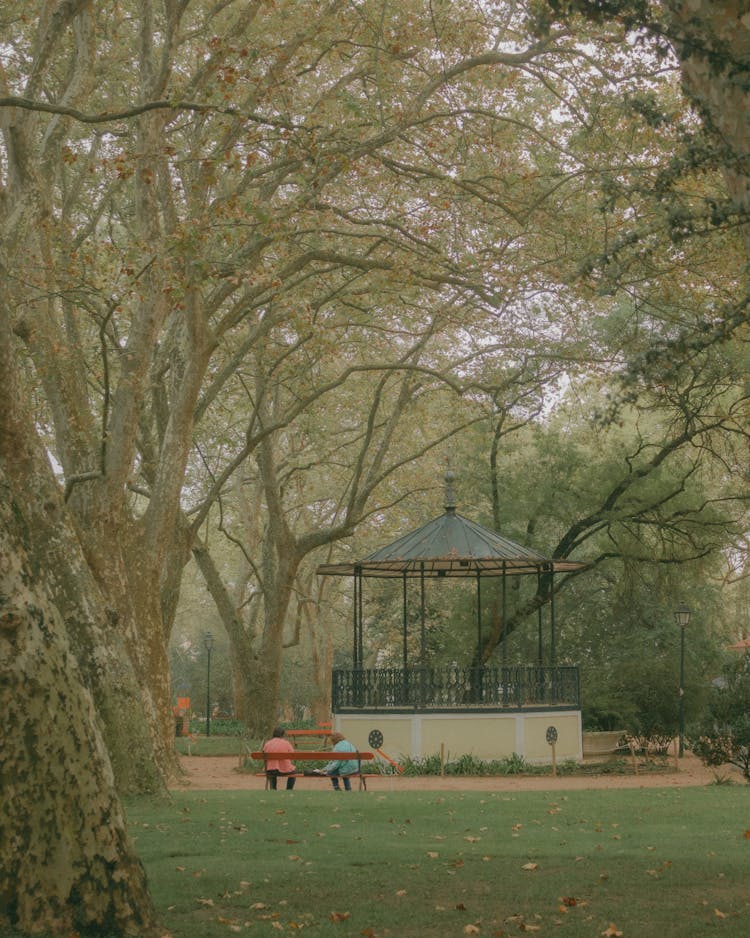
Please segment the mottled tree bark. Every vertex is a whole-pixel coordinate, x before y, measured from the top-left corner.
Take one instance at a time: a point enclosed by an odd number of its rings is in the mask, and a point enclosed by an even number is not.
[[[26,933],[49,932],[68,935],[84,927],[107,933],[148,936],[155,932],[154,912],[141,866],[129,842],[116,789],[110,746],[125,787],[157,787],[162,780],[142,754],[138,732],[145,727],[137,684],[84,560],[74,530],[26,409],[17,378],[17,347],[12,340],[6,305],[0,302],[0,529],[0,712],[3,716],[0,749],[0,915]]]
[[[163,788],[164,778],[155,761],[143,693],[125,647],[117,610],[104,597],[85,558],[78,529],[63,500],[62,494],[29,414],[17,378],[19,348],[11,333],[7,302],[0,305],[0,398],[4,402],[0,414],[0,471],[15,500],[16,511],[24,522],[17,535],[22,541],[30,576],[36,581],[43,578],[53,604],[65,624],[67,642],[78,665],[82,681],[93,698],[103,724],[103,731],[120,792],[153,791]]]
[[[0,767],[0,908],[10,923],[28,934],[43,931],[66,935],[77,929],[96,927],[104,933],[147,936],[156,933],[154,912],[143,871],[128,839],[111,766],[91,694],[86,690],[66,634],[66,627],[44,583],[35,576],[22,542],[27,520],[0,467],[0,707],[4,726]]]

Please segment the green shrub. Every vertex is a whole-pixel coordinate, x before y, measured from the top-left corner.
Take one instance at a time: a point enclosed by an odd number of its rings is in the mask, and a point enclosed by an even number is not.
[[[632,722],[632,710],[624,707],[617,711],[606,709],[602,709],[592,706],[583,712],[583,731],[588,732],[615,731]]]
[[[512,755],[500,760],[482,760],[470,754],[465,754],[454,760],[446,762],[443,768],[446,775],[459,776],[488,776],[526,774],[548,774],[551,770],[549,766],[531,766],[520,754],[514,753]],[[441,760],[438,753],[422,758],[404,758],[401,763],[405,776],[441,775]]]
[[[530,767],[522,755],[514,753],[499,762],[502,769],[498,774],[509,775],[524,774],[528,772]]]
[[[709,697],[705,715],[690,743],[692,749],[706,765],[716,767],[726,764],[736,765],[741,770],[745,779],[750,782],[750,653],[746,653],[741,659],[731,662],[723,669],[721,682],[713,687]]]
[[[401,766],[403,770],[403,774],[408,776],[431,775],[441,775],[441,761],[439,753],[427,757],[419,758],[405,757],[401,762]]]
[[[482,776],[487,774],[487,762],[481,760],[470,754],[464,754],[456,760],[451,762],[446,765],[446,774],[462,776]]]

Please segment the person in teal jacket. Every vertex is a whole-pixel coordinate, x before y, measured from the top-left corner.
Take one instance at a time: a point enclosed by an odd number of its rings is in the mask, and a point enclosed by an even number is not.
[[[324,774],[330,776],[334,790],[340,790],[339,779],[343,781],[345,791],[351,791],[351,784],[348,775],[358,773],[361,769],[359,760],[342,760],[336,759],[329,762],[322,770]],[[353,744],[346,739],[341,733],[335,732],[331,735],[332,748],[333,752],[349,753],[357,751]]]

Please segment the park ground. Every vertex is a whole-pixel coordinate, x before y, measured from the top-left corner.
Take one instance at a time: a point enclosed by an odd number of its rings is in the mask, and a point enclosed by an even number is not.
[[[707,768],[692,753],[686,753],[680,760],[667,760],[663,771],[641,770],[637,773],[628,769],[611,773],[603,763],[601,773],[580,775],[567,774],[538,776],[517,775],[497,776],[415,776],[391,775],[367,778],[368,791],[418,791],[433,790],[456,791],[555,791],[597,789],[634,789],[648,787],[664,788],[708,785],[720,780],[731,779],[738,783],[742,782],[741,773],[728,765],[719,770]],[[264,788],[264,780],[262,776],[240,771],[238,756],[182,756],[180,761],[184,775],[172,785],[177,790],[259,790]],[[327,783],[323,780],[300,778],[296,784],[301,788],[319,788]]]

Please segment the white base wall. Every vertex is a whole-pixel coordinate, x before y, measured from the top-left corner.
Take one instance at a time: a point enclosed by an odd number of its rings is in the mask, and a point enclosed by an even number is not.
[[[372,731],[377,730],[383,735],[382,752],[396,761],[405,757],[419,759],[443,752],[446,763],[464,755],[471,755],[480,760],[501,760],[516,753],[532,764],[552,763],[552,747],[547,741],[547,731],[551,726],[556,729],[555,757],[558,762],[570,759],[582,761],[581,711],[564,710],[502,713],[413,713],[399,714],[377,713],[335,714],[333,722],[334,729],[342,733],[361,750],[374,750],[368,738]]]

